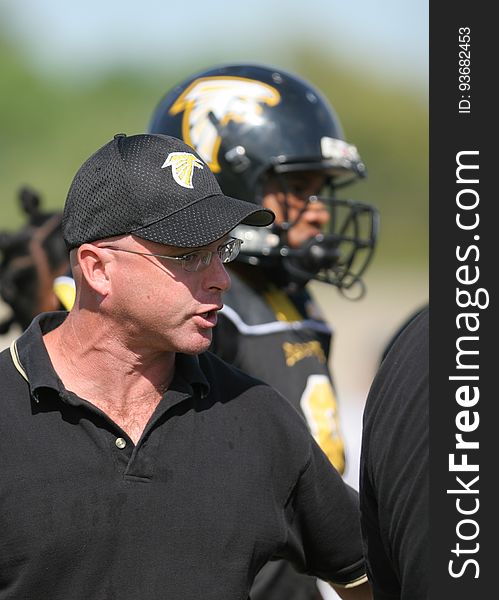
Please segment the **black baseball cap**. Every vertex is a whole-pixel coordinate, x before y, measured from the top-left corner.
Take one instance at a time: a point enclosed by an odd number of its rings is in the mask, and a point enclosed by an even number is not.
[[[271,224],[275,217],[274,213],[255,204],[226,196],[222,192],[215,177],[206,164],[192,148],[177,138],[158,134],[144,134],[129,136],[118,134],[85,161],[76,174],[69,189],[63,213],[63,236],[69,250],[84,243],[120,235],[131,234],[144,239],[168,245],[185,248],[205,246],[221,238],[238,225],[266,226]]]

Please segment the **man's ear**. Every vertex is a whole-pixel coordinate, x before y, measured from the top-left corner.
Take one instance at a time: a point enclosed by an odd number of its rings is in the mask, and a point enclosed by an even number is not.
[[[77,250],[77,260],[81,273],[82,278],[88,287],[102,297],[106,297],[110,290],[110,271],[109,267],[111,259],[110,254],[104,250],[92,244],[82,244]]]

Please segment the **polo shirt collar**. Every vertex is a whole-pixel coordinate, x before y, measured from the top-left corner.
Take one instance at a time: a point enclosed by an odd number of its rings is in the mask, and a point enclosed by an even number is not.
[[[60,393],[64,391],[64,387],[53,367],[43,340],[43,335],[59,326],[65,319],[68,313],[63,311],[38,314],[26,330],[11,346],[11,355],[17,369],[28,382],[32,396],[38,400],[38,394],[42,388],[51,388]],[[174,379],[172,383],[178,391],[189,393],[195,388],[202,398],[208,395],[210,388],[209,384],[200,366],[198,356],[177,353],[176,357]]]
[[[49,313],[43,313],[37,316],[26,330],[11,346],[11,353],[16,367],[21,374],[28,382],[32,396],[37,400],[39,391],[44,388],[51,388],[61,392],[64,388],[53,367],[44,343],[42,336],[61,324],[67,316],[67,312],[60,311]]]
[[[180,378],[192,388],[196,388],[196,390],[202,398],[206,397],[211,389],[208,381],[200,366],[198,355],[189,355],[177,353],[175,363],[175,370],[174,381],[180,382]]]

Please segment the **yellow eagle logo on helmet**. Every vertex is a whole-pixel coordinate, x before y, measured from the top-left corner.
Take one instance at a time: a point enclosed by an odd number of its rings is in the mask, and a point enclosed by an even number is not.
[[[275,106],[280,102],[281,96],[275,88],[259,81],[240,77],[219,76],[198,78],[191,83],[177,99],[169,109],[169,113],[173,115],[183,112],[182,123],[182,134],[183,140],[197,151],[213,172],[220,172],[221,168],[217,158],[221,142],[221,138],[214,123],[225,125],[231,121],[252,123],[256,126],[261,119],[262,105]]]
[[[192,154],[185,152],[174,152],[169,154],[161,168],[166,168],[171,166],[174,180],[183,187],[193,189],[192,179],[193,177],[194,167],[202,169],[204,166],[201,160]]]

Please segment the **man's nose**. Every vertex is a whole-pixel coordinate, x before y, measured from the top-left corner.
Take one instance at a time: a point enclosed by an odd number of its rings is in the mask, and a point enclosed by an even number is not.
[[[207,287],[211,288],[215,288],[224,292],[229,290],[231,286],[231,280],[228,272],[217,253],[214,254],[209,265],[205,270]]]

